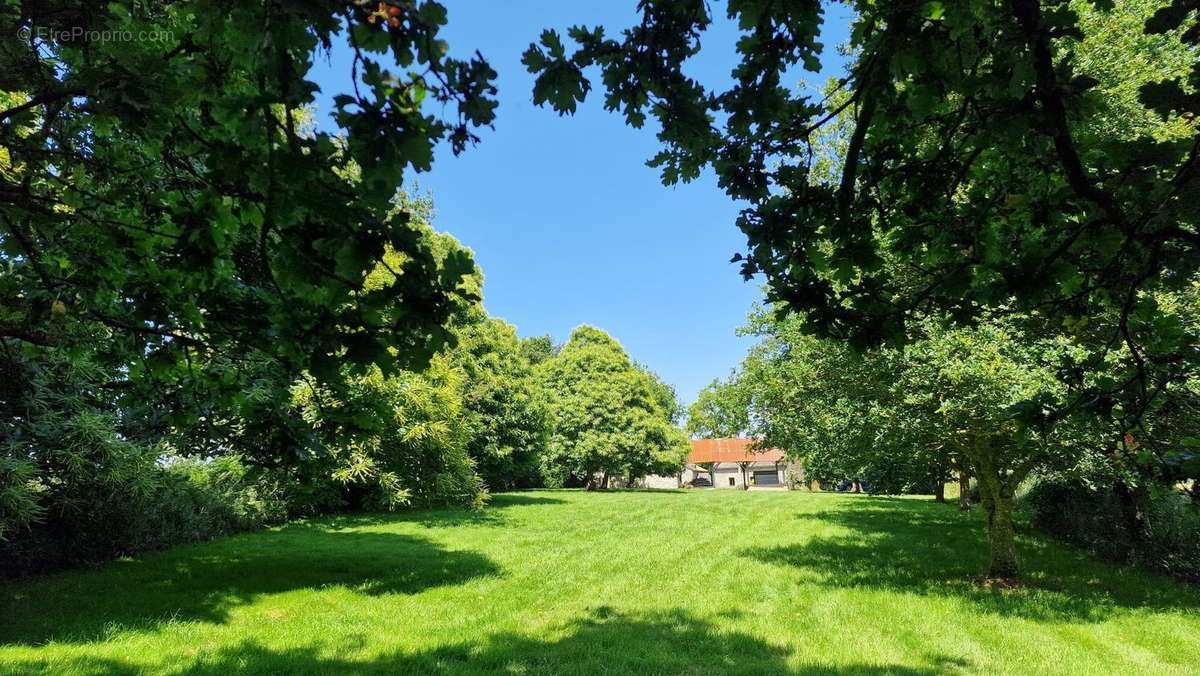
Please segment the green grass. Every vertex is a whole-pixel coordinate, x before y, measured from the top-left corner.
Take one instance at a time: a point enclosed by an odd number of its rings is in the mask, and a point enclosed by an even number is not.
[[[985,563],[981,520],[927,500],[825,494],[711,491],[661,493],[542,491],[497,496],[483,513],[451,511],[329,519],[250,534],[113,563],[99,569],[7,584],[0,592],[0,673],[199,674],[260,673],[567,674],[677,673],[926,674],[955,673],[1195,673],[1200,647],[1200,589],[1090,560],[1075,550],[1026,536],[1020,543],[1028,578],[1015,590],[984,589],[971,582]]]

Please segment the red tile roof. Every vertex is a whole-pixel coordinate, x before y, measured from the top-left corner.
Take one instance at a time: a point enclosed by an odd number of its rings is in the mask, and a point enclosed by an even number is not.
[[[713,462],[776,462],[784,459],[784,452],[779,449],[756,449],[752,447],[756,440],[737,438],[723,438],[721,439],[699,439],[691,441],[692,449],[687,459],[690,464]]]

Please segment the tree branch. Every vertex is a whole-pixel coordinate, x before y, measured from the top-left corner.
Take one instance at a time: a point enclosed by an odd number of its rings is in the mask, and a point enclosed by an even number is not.
[[[49,347],[56,345],[57,341],[52,337],[46,331],[15,322],[0,322],[0,338],[15,338],[33,344]]]
[[[1056,153],[1068,182],[1075,194],[1094,203],[1102,212],[1106,220],[1126,230],[1130,227],[1123,211],[1110,194],[1095,184],[1087,173],[1075,148],[1069,126],[1065,107],[1055,73],[1052,47],[1049,33],[1043,24],[1039,0],[1010,0],[1011,12],[1027,36],[1031,49],[1032,65],[1036,75],[1035,94],[1041,105],[1047,132],[1054,142]]]

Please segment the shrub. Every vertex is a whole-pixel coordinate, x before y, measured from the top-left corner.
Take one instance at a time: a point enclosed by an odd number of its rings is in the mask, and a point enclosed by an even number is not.
[[[44,572],[101,561],[259,527],[284,520],[288,513],[277,484],[268,477],[256,477],[234,456],[208,461],[183,460],[154,467],[147,473],[148,481],[137,486],[121,485],[110,488],[100,484],[75,485],[75,497],[87,509],[75,509],[61,501],[48,503],[44,518],[30,528],[13,533],[7,541],[0,542],[0,575],[8,576]]]
[[[1131,563],[1190,581],[1200,581],[1200,510],[1180,491],[1172,487],[1154,485],[1146,494],[1147,528],[1134,528],[1130,504],[1111,488],[1095,489],[1082,483],[1063,480],[1042,480],[1032,487],[1024,501],[1036,527],[1059,539],[1082,546],[1101,558]]]
[[[472,426],[463,423],[467,413],[463,403],[464,372],[439,354],[424,373],[401,372],[388,377],[376,367],[350,380],[349,387],[337,398],[330,392],[304,387],[296,389],[296,404],[304,418],[320,432],[324,421],[330,416],[357,417],[371,425],[351,436],[336,432],[326,434],[323,440],[326,452],[315,480],[336,487],[345,506],[351,509],[385,510],[448,506],[481,507],[489,495],[467,450]]]

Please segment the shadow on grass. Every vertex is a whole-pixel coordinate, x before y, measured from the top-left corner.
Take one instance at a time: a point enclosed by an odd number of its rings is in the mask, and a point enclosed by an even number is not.
[[[548,495],[526,492],[522,493],[493,493],[490,498],[487,509],[501,509],[516,506],[543,505],[552,504],[564,504],[566,500]]]
[[[678,495],[689,493],[690,489],[674,488],[651,488],[634,487],[630,488],[613,488],[600,490],[595,492],[601,494],[617,494],[624,493]]]
[[[1128,610],[1193,611],[1200,608],[1200,590],[1167,579],[1100,562],[1075,549],[1027,536],[1017,538],[1022,570],[1022,586],[1008,590],[983,588],[972,580],[986,568],[987,546],[981,513],[963,515],[950,506],[894,498],[866,497],[841,503],[839,509],[803,514],[799,518],[837,525],[850,531],[842,537],[814,537],[801,544],[745,549],[741,555],[766,563],[799,569],[804,582],[834,588],[865,587],[959,598],[969,601],[981,611],[1036,620],[1098,621]]]
[[[45,578],[14,593],[0,591],[0,644],[38,644],[48,641],[87,642],[125,631],[145,631],[171,620],[223,623],[231,609],[250,602],[259,596],[299,590],[343,587],[365,595],[414,594],[433,587],[458,584],[474,578],[499,574],[500,569],[484,556],[469,552],[446,550],[422,538],[391,533],[335,531],[313,525],[299,524],[276,530],[220,540],[195,547],[186,547],[140,559],[115,562],[98,571]]]
[[[194,664],[170,671],[189,676],[222,676],[233,673],[270,674],[490,674],[499,673],[588,675],[593,674],[782,674],[868,676],[887,674],[918,676],[955,673],[971,666],[967,660],[945,656],[930,656],[924,665],[914,667],[896,664],[790,665],[791,652],[747,634],[720,630],[717,626],[678,610],[649,614],[623,614],[602,606],[579,620],[550,632],[562,637],[543,641],[520,634],[501,633],[477,643],[467,643],[410,654],[393,654],[366,660],[340,658],[338,646],[315,645],[279,651],[249,642],[200,657]],[[82,672],[114,676],[139,673],[133,666],[100,659],[81,658],[68,665]],[[19,673],[36,673],[45,665],[31,662],[19,667]]]
[[[426,509],[386,513],[355,513],[332,516],[317,517],[308,524],[338,528],[348,528],[396,523],[417,523],[428,528],[467,525],[501,526],[509,522],[508,510],[513,507],[564,504],[562,499],[545,495],[533,495],[526,493],[500,493],[491,495],[488,503],[484,508],[475,510],[455,507],[436,509]]]

